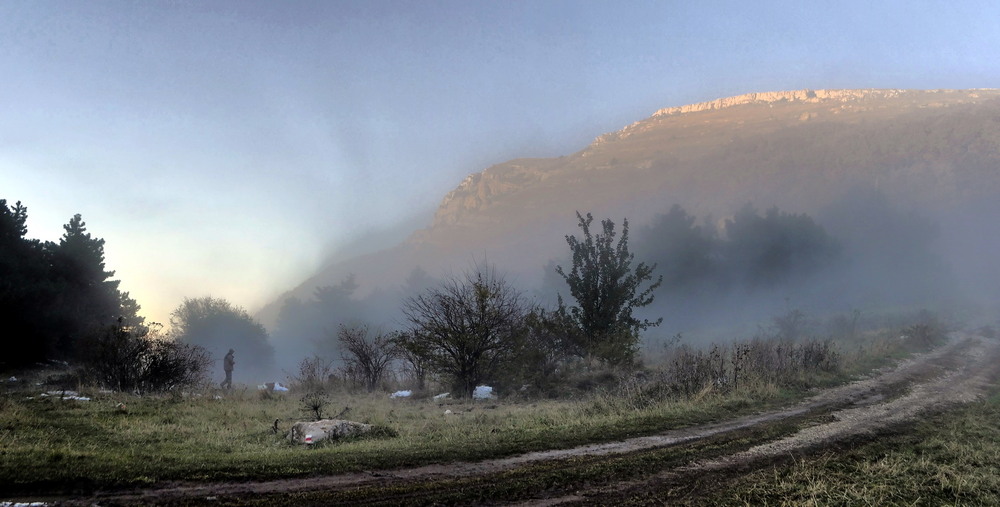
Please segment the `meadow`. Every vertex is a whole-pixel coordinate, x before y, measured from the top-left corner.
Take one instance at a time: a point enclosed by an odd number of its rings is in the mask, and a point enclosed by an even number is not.
[[[841,383],[912,352],[934,346],[934,342],[891,327],[859,333],[851,339],[803,341],[798,346],[786,341],[753,340],[702,348],[678,346],[664,353],[658,364],[628,373],[603,371],[584,375],[591,384],[595,376],[604,382],[569,396],[551,399],[511,395],[489,400],[435,399],[428,395],[392,399],[384,391],[372,394],[341,390],[325,395],[322,414],[375,425],[375,431],[364,437],[304,446],[291,443],[285,436],[293,422],[315,418],[303,391],[277,392],[246,387],[230,391],[216,390],[139,396],[80,386],[76,389],[90,401],[63,399],[57,394],[42,396],[45,372],[4,383],[0,406],[0,495],[84,494],[90,491],[139,487],[169,481],[238,481],[306,477],[417,466],[434,463],[480,460],[627,438],[726,419],[784,405],[823,387]],[[790,366],[807,363],[822,348],[833,363],[810,369]],[[775,363],[789,366],[782,377],[775,376]],[[767,368],[746,359],[757,355]],[[704,381],[695,385],[693,378],[704,373]]]

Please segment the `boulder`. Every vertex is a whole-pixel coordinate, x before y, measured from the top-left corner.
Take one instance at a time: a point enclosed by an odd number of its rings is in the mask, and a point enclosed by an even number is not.
[[[372,425],[352,421],[337,419],[324,419],[317,421],[297,422],[291,428],[288,435],[288,440],[293,443],[306,444],[314,444],[327,439],[335,440],[363,435],[371,431]]]

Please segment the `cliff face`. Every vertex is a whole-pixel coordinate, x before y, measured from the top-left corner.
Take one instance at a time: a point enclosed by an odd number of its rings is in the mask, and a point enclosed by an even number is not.
[[[868,99],[884,99],[898,97],[904,90],[865,89],[861,90],[801,90],[751,93],[705,102],[682,106],[661,109],[655,112],[652,117],[664,116],[723,109],[729,107],[751,104],[768,104],[786,102],[800,102],[817,103],[823,101],[850,102]]]
[[[752,93],[684,106],[665,108],[618,131],[601,135],[581,152],[557,159],[510,161],[471,175],[444,198],[435,216],[432,231],[474,223],[497,223],[495,212],[507,212],[506,219],[513,219],[526,207],[537,213],[572,211],[573,199],[577,208],[599,207],[616,188],[624,188],[614,199],[636,199],[652,189],[665,190],[668,197],[731,197],[740,200],[771,197],[764,187],[780,187],[825,179],[885,186],[895,184],[902,188],[940,184],[953,187],[955,199],[965,192],[976,192],[975,185],[962,187],[952,165],[964,150],[990,157],[998,150],[991,119],[984,123],[984,111],[995,109],[1000,96],[999,90],[955,90],[913,91],[889,89],[805,90]],[[599,171],[634,180],[632,185],[603,182],[610,176],[595,174]],[[801,202],[813,202],[810,189],[800,186],[793,189],[801,193]],[[717,207],[701,206],[711,212],[725,212]],[[965,146],[977,138],[978,146]],[[961,138],[963,130],[972,138]]]

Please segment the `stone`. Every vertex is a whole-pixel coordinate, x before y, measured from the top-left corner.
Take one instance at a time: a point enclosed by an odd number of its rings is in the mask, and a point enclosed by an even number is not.
[[[304,444],[314,444],[329,439],[335,440],[354,437],[366,434],[372,430],[372,425],[347,420],[335,419],[325,419],[317,421],[301,421],[294,424],[289,431],[288,440],[293,443]]]

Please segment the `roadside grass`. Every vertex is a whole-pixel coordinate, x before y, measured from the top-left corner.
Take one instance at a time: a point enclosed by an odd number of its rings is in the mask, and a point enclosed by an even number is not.
[[[136,487],[169,480],[212,481],[288,478],[394,468],[453,461],[471,461],[639,436],[765,410],[808,395],[809,388],[847,381],[864,368],[877,367],[909,350],[893,333],[872,333],[859,346],[843,353],[848,365],[835,372],[815,372],[782,386],[769,382],[749,382],[735,390],[705,388],[690,396],[656,396],[640,391],[604,391],[574,400],[468,401],[417,399],[390,399],[385,395],[336,395],[328,400],[331,413],[348,406],[346,418],[391,428],[399,435],[394,438],[367,438],[317,444],[308,448],[288,443],[284,437],[293,421],[310,419],[298,395],[241,390],[184,395],[139,397],[116,393],[82,392],[92,398],[91,402],[37,397],[37,392],[6,388],[0,397],[0,489],[1,495],[77,493],[102,489]],[[271,430],[277,418],[279,431]]]

